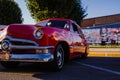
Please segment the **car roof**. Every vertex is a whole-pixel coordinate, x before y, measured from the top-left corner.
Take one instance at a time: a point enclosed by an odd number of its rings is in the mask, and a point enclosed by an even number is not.
[[[47,20],[65,20],[70,21],[76,23],[76,21],[66,18],[50,18]]]
[[[47,18],[49,19],[42,20],[38,22],[37,23],[48,20],[64,20],[69,21],[73,21],[73,20],[65,18]]]
[[[37,23],[42,22],[50,20],[64,20],[69,22],[73,22],[76,23],[76,21],[66,18],[47,18],[49,19],[45,19],[40,21],[35,24],[39,24]]]
[[[65,20],[69,21],[71,19],[63,18],[50,18],[47,20]]]

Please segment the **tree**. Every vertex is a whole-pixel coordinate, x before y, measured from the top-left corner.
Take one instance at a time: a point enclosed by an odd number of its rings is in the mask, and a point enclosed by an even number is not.
[[[82,6],[82,4],[80,0],[26,0],[26,3],[28,8],[30,12],[32,17],[37,21],[49,18],[59,17],[57,18],[61,17],[68,18],[74,20],[79,24],[80,24],[83,19],[87,14],[86,13],[86,8],[85,10]]]
[[[15,2],[13,1],[15,0],[0,0],[0,24],[4,25],[8,25],[14,23],[22,23],[23,20],[21,10],[18,6],[19,5]]]

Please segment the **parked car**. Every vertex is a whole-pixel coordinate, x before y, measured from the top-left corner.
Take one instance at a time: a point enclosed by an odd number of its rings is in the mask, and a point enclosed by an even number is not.
[[[54,68],[55,70],[59,70],[63,68],[64,62],[77,57],[87,57],[88,51],[89,53],[88,45],[86,41],[79,25],[75,22],[69,19],[61,18],[53,18],[49,19],[41,21],[34,25],[15,24],[12,24],[6,27],[3,31],[2,37],[0,37],[1,47],[2,52],[0,55],[0,64],[6,68],[12,68],[18,66],[19,63],[22,62],[50,62]]]

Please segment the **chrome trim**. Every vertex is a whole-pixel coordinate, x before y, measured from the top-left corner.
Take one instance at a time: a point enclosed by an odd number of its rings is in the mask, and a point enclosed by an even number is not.
[[[52,54],[50,53],[46,53],[48,54],[10,54],[10,56],[8,60],[0,60],[3,61],[15,61],[28,62],[49,62],[53,61],[54,58]]]
[[[9,47],[9,49],[51,49],[55,47],[53,46],[42,46],[34,45],[36,46],[28,45],[12,45],[12,43]],[[13,41],[18,40],[24,41],[24,39],[13,39],[13,38],[9,36],[8,38],[9,38],[11,42],[11,40],[15,40]],[[3,40],[8,42],[9,40]],[[26,40],[26,42],[29,41],[29,40]],[[32,42],[34,42],[33,40]],[[30,42],[31,42],[32,41],[30,41]],[[37,43],[36,42],[36,44],[37,44]]]
[[[38,30],[35,30],[33,34],[36,39],[41,39],[42,38],[44,33],[43,32],[41,29],[36,29]],[[40,32],[41,33],[38,37],[37,33]]]
[[[37,46],[29,46],[25,45],[27,46],[23,45],[25,46],[19,46],[13,45],[12,44],[11,49],[51,49],[55,47],[51,46],[39,46],[41,47]]]
[[[19,41],[24,42],[31,43],[36,45],[37,46],[39,45],[35,42],[31,40],[22,39],[18,38],[14,38],[10,36],[5,37],[11,41],[16,41],[21,42]]]
[[[3,59],[1,57],[0,61],[16,61],[31,62],[49,62],[53,60],[54,58],[53,54],[51,52],[54,47],[55,46],[40,46],[35,42],[31,40],[21,39],[12,38],[11,36],[7,36],[5,40],[6,41],[11,41],[9,42],[14,41],[18,41],[25,42],[29,43],[27,42],[35,44],[34,46],[30,45],[12,45],[11,43],[10,48],[11,52],[10,50],[7,54],[7,52],[2,54],[4,56]],[[25,53],[18,54],[16,53],[12,53],[12,49],[31,49],[40,50],[44,50],[48,49],[49,50],[45,53],[46,52],[38,53],[38,52],[34,54],[31,53],[27,54],[29,53],[25,54],[27,53],[23,54]],[[5,56],[5,60],[4,58]]]
[[[0,47],[1,45],[1,50],[4,52],[10,51],[11,49],[11,45],[12,45],[8,40],[4,40],[1,44]],[[8,44],[8,48],[7,49],[3,49],[4,46],[3,45],[4,42],[7,42]]]

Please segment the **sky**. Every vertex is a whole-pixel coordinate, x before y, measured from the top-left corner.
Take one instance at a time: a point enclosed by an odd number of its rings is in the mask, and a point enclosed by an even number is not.
[[[81,0],[82,2],[83,7],[84,7],[88,8],[86,9],[86,13],[89,14],[84,18],[90,18],[104,16],[116,14],[120,14],[120,0]],[[18,4],[21,9],[24,20],[24,22],[22,23],[27,24],[35,24],[36,22],[35,21],[31,16],[29,11],[26,6],[25,0],[13,0],[18,3]]]

